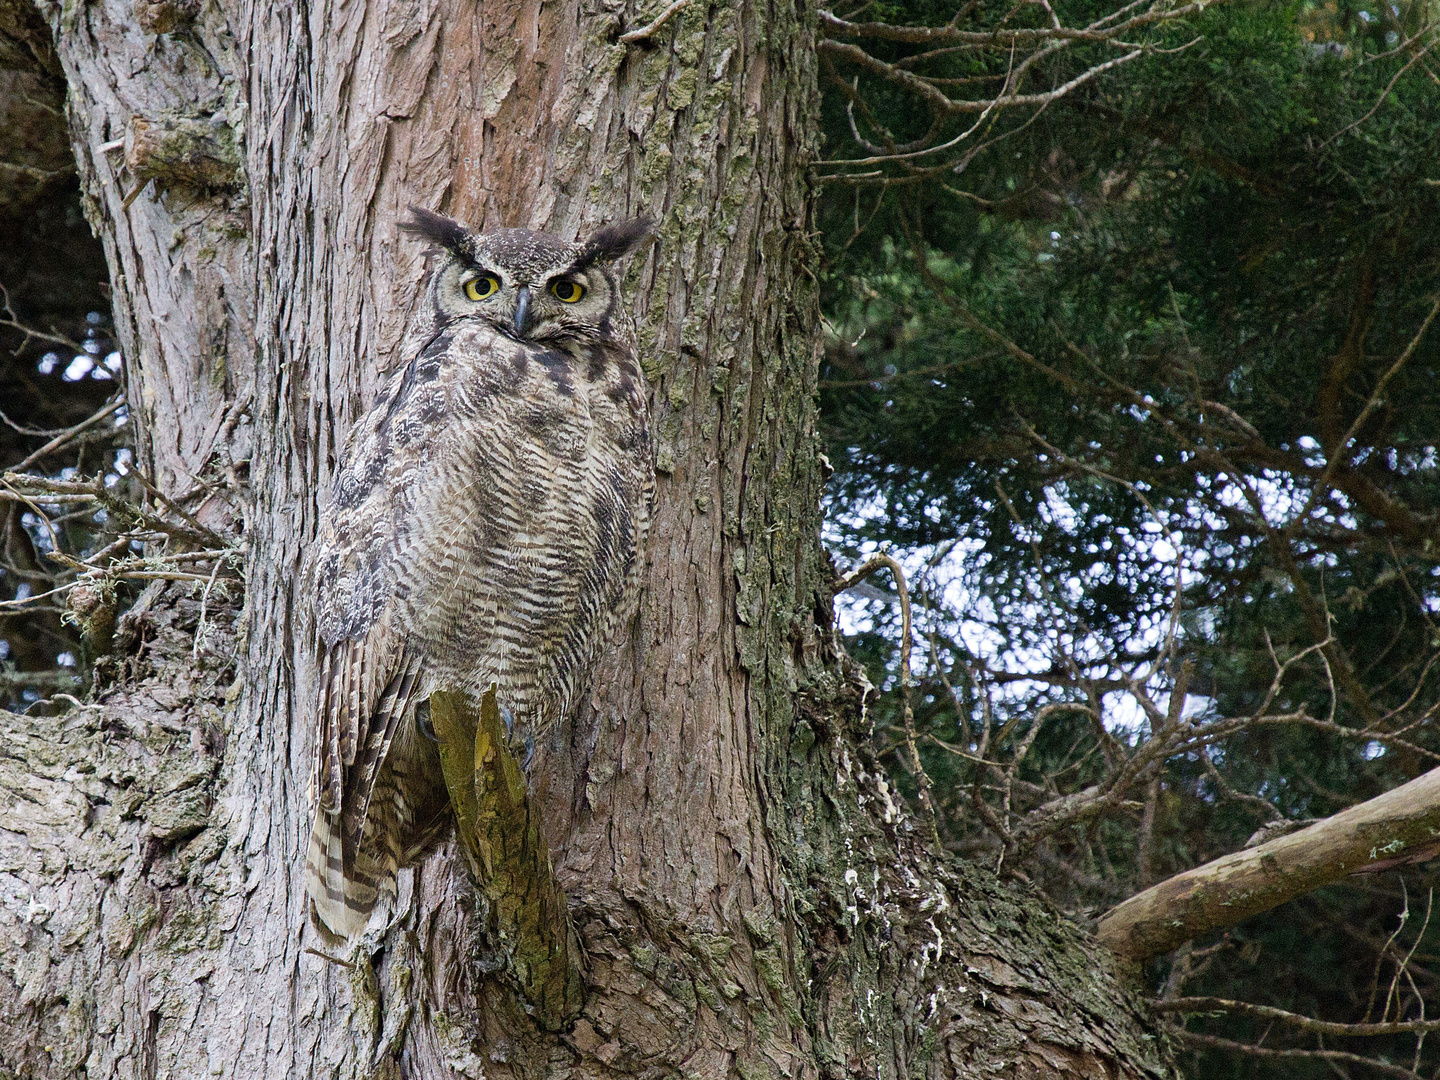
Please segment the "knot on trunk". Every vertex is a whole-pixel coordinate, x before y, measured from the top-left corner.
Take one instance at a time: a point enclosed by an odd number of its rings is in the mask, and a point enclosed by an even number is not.
[[[154,117],[133,116],[130,122],[126,151],[126,164],[139,183],[153,179],[161,189],[179,186],[209,191],[234,191],[243,186],[242,156],[236,133],[224,111],[209,116],[174,115]]]

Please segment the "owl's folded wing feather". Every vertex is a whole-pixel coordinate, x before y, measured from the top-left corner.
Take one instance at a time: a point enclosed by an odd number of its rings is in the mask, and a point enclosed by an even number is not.
[[[343,640],[326,649],[322,660],[321,735],[318,756],[319,800],[307,864],[308,888],[321,918],[333,931],[349,937],[363,928],[382,891],[393,878],[400,858],[399,837],[388,821],[371,821],[371,804],[380,772],[402,721],[414,703],[421,665],[413,656],[393,650],[393,636],[377,625],[362,639]]]
[[[315,786],[317,813],[307,865],[307,884],[321,919],[333,930],[348,936],[363,926],[383,884],[395,873],[393,843],[385,830],[366,829],[375,783],[402,718],[413,703],[419,674],[419,662],[410,654],[395,600],[397,567],[405,545],[406,506],[397,504],[391,493],[407,488],[386,475],[395,465],[386,445],[388,432],[403,402],[407,372],[392,377],[346,450],[347,464],[337,476],[331,502],[323,516],[310,575],[320,648],[320,684]]]

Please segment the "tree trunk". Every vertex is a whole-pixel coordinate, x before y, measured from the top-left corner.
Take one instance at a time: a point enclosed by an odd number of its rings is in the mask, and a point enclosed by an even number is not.
[[[633,33],[661,12],[603,0],[487,4],[366,0],[296,6],[224,1],[96,0],[44,6],[71,89],[69,115],[90,213],[107,246],[143,466],[171,494],[212,478],[223,490],[193,506],[209,525],[243,533],[248,558],[243,611],[154,589],[124,623],[129,675],[93,705],[59,716],[7,717],[0,783],[22,800],[0,818],[4,951],[0,959],[0,1075],[109,1077],[968,1076],[1167,1076],[1166,1053],[1086,935],[1035,898],[933,854],[864,750],[864,694],[830,628],[832,572],[817,539],[823,466],[814,429],[818,302],[806,167],[816,152],[813,12],[806,6],[688,4],[649,34]],[[584,955],[585,1008],[562,1033],[545,1032],[482,937],[474,892],[453,839],[403,877],[392,922],[347,956],[334,955],[307,920],[303,886],[315,682],[300,564],[342,439],[391,368],[423,274],[420,246],[396,231],[409,202],[485,227],[524,225],[571,236],[599,222],[647,211],[659,221],[659,243],[625,272],[652,398],[659,481],[639,614],[611,643],[587,702],[531,766],[531,792]]]

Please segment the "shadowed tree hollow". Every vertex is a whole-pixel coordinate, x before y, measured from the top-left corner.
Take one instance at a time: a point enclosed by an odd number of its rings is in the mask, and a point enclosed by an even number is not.
[[[835,577],[818,541],[824,466],[815,431],[818,312],[808,167],[817,157],[816,13],[806,5],[692,3],[674,10],[618,2],[213,4],[96,2],[39,7],[68,87],[68,118],[88,216],[106,246],[139,464],[173,526],[238,553],[154,582],[118,625],[114,677],[93,703],[4,716],[0,820],[0,1075],[23,1077],[842,1077],[1142,1077],[1170,1075],[1165,1050],[1090,940],[1037,898],[933,852],[862,747],[866,688],[836,646],[830,622]],[[300,570],[343,439],[392,369],[424,277],[423,246],[398,230],[408,203],[444,212],[475,227],[526,226],[572,238],[601,223],[645,213],[657,221],[657,243],[627,264],[624,277],[650,393],[658,485],[638,613],[610,642],[582,706],[530,765],[528,796],[579,946],[580,1008],[557,1025],[525,996],[525,973],[453,836],[402,878],[391,919],[342,956],[310,924],[302,881],[316,721],[309,604]]]

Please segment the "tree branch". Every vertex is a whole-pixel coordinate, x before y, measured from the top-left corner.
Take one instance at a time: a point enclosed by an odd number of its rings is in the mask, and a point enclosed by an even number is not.
[[[1119,955],[1139,960],[1166,953],[1195,936],[1238,922],[1347,875],[1372,868],[1407,850],[1422,849],[1440,838],[1440,768],[1399,787],[1292,834],[1226,856],[1173,877],[1126,900],[1101,917],[1097,931],[1098,940]]]
[[[1149,1004],[1158,1012],[1200,1013],[1218,1011],[1238,1013],[1266,1020],[1275,1020],[1300,1029],[1324,1035],[1351,1037],[1368,1037],[1427,1032],[1440,1030],[1440,1020],[1416,1020],[1385,1023],[1346,1023],[1325,1021],[1273,1007],[1213,997],[1187,997],[1167,1000],[1156,1000]]]
[[[911,675],[910,658],[912,644],[910,603],[907,582],[903,567],[892,557],[883,553],[875,556],[836,584],[833,591],[837,594],[852,588],[879,569],[888,568],[895,582],[902,613],[901,655],[899,676],[903,724],[911,765],[915,774],[920,804],[930,825],[932,839],[938,847],[940,843],[937,820],[932,799],[929,780],[919,757],[910,694]]]
[[[1408,1068],[1393,1065],[1360,1055],[1341,1051],[1292,1048],[1271,1048],[1243,1043],[1172,1027],[1170,1032],[1183,1042],[1195,1046],[1224,1049],[1265,1059],[1291,1060],[1306,1059],[1367,1066],[1384,1076],[1398,1077],[1402,1080],[1421,1080],[1420,1075]]]

